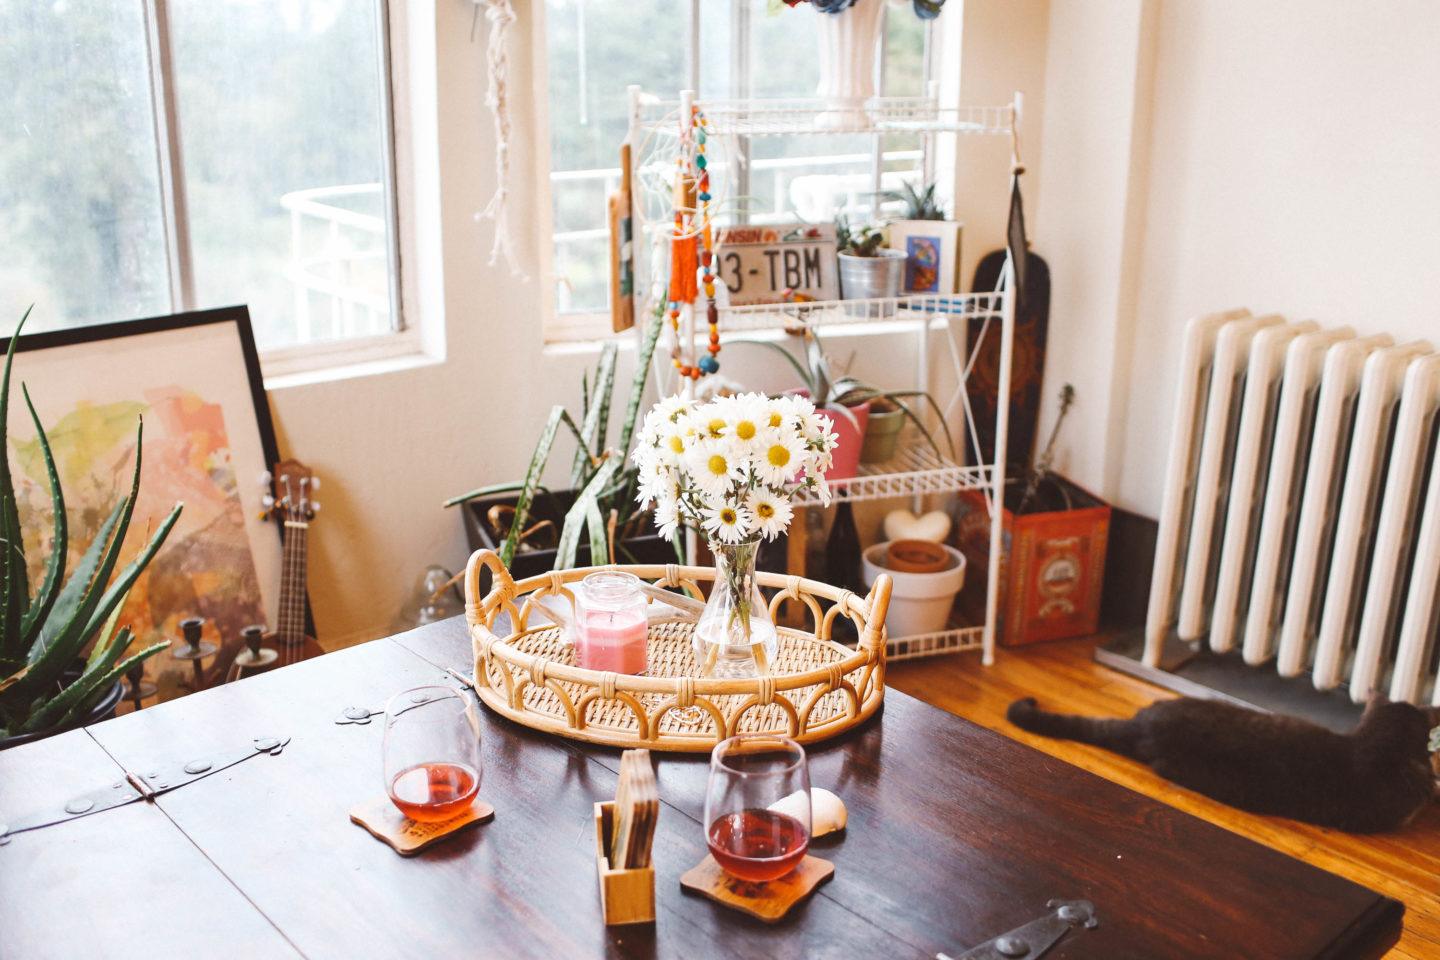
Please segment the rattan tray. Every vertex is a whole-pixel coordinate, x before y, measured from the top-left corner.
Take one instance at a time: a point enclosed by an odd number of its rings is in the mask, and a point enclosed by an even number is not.
[[[697,678],[690,638],[693,622],[682,618],[651,619],[647,676],[597,672],[575,666],[573,650],[561,631],[534,610],[546,595],[574,600],[571,586],[596,569],[626,570],[661,587],[679,588],[703,600],[700,582],[714,579],[714,568],[670,565],[638,565],[556,571],[515,582],[492,550],[473,553],[466,572],[466,616],[473,643],[475,689],[482,702],[501,715],[535,729],[609,746],[700,752],[737,733],[777,733],[808,743],[830,738],[861,723],[877,710],[884,697],[885,642],[883,628],[891,581],[882,575],[867,597],[801,577],[757,573],[759,585],[778,589],[770,604],[772,618],[786,599],[804,606],[812,632],[779,626],[780,650],[768,676],[738,679]],[[852,620],[860,639],[855,649],[828,639],[837,616]],[[493,587],[483,599],[478,598],[481,568],[492,570]],[[497,622],[506,624],[507,636],[496,635]]]

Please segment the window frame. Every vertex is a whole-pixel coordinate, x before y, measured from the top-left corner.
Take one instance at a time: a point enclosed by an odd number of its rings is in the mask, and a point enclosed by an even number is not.
[[[613,338],[610,309],[560,311],[555,271],[554,186],[557,175],[562,177],[575,171],[554,171],[550,137],[550,107],[548,77],[548,25],[545,21],[544,0],[535,4],[538,25],[533,46],[538,107],[536,115],[540,153],[547,159],[547,173],[544,179],[541,266],[546,285],[542,333],[546,345],[560,345]],[[727,52],[731,65],[731,99],[747,99],[751,96],[752,8],[743,0],[730,0],[731,35],[745,39]],[[700,90],[700,0],[687,0],[687,14],[685,72],[689,89]],[[937,38],[933,20],[925,23],[922,63],[924,87],[932,96],[936,95],[933,51]],[[737,137],[737,148],[739,156],[737,193],[747,193],[752,168],[751,137]],[[883,138],[876,136],[871,149],[869,175],[878,192],[885,161]],[[925,179],[934,180],[937,158],[933,138],[923,138],[920,163]],[[877,95],[885,96],[886,44],[882,42],[878,59]],[[887,5],[881,30],[884,37],[890,11]]]
[[[326,368],[382,360],[420,352],[420,331],[407,321],[404,305],[399,208],[396,185],[395,100],[392,75],[392,12],[388,0],[372,0],[376,20],[381,109],[380,125],[382,168],[381,188],[384,198],[388,298],[392,329],[383,334],[325,340],[260,349],[259,353],[266,377],[296,375]],[[202,309],[195,296],[194,250],[191,242],[182,133],[176,97],[168,0],[142,0],[145,22],[149,88],[159,175],[160,197],[171,313]]]

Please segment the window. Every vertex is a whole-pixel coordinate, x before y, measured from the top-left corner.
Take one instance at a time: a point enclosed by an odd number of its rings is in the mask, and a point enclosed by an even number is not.
[[[545,0],[556,323],[550,331],[552,338],[595,335],[608,328],[594,318],[608,309],[606,197],[619,186],[618,151],[628,131],[626,85],[638,84],[648,93],[673,100],[682,88],[697,89],[701,98],[812,97],[818,81],[812,10],[804,7],[768,14],[765,0]],[[878,152],[872,135],[741,138],[731,151],[739,177],[729,181],[737,201],[720,213],[723,219],[758,223],[831,219],[838,211],[869,214],[877,173],[886,189],[923,176],[928,163],[920,136],[886,135]],[[926,92],[927,25],[902,8],[887,16],[882,95],[921,96]]]
[[[384,3],[379,0],[135,0],[105,3],[28,0],[0,5],[0,82],[8,91],[0,106],[0,303],[0,326],[11,325],[32,301],[36,331],[235,303],[248,303],[262,351],[370,337],[399,330]]]

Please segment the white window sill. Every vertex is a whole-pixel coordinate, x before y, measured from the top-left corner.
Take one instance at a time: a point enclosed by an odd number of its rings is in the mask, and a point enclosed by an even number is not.
[[[406,332],[359,341],[267,352],[261,359],[266,391],[275,391],[315,384],[390,373],[441,364],[445,357],[422,350],[418,338]]]

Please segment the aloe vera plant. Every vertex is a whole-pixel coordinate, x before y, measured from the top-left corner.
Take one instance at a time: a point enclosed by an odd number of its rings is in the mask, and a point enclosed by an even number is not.
[[[130,656],[124,656],[134,637],[128,627],[117,628],[121,607],[133,584],[166,539],[182,511],[178,502],[135,558],[115,576],[115,570],[139,492],[143,422],[137,425],[134,469],[129,493],[116,504],[67,579],[68,526],[63,493],[50,445],[26,388],[21,388],[36,433],[48,481],[53,514],[50,552],[39,584],[31,594],[17,499],[6,453],[10,377],[16,344],[31,311],[27,310],[10,342],[0,386],[0,558],[0,738],[67,727],[83,717],[125,672],[167,646],[155,643]],[[64,685],[63,676],[94,638],[79,677]]]
[[[555,569],[573,568],[583,535],[591,548],[592,564],[617,563],[616,553],[624,550],[617,542],[637,532],[646,519],[635,509],[636,469],[627,459],[664,316],[663,303],[650,317],[639,349],[618,441],[608,447],[608,425],[616,380],[617,342],[606,341],[592,376],[582,375],[582,411],[577,421],[562,404],[553,407],[539,437],[523,480],[480,487],[445,501],[447,508],[487,495],[516,491],[515,513],[499,553],[502,562],[509,566],[519,547],[536,495],[549,493],[540,483],[562,425],[576,439],[576,449],[569,478],[570,486],[579,492],[565,516],[557,544]]]

